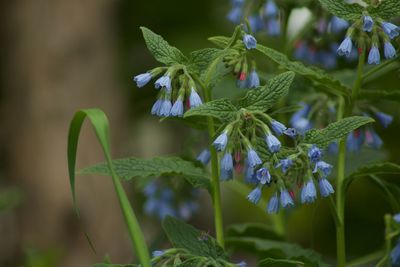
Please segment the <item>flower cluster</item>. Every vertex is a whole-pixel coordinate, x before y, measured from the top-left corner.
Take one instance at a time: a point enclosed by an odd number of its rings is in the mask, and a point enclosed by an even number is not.
[[[390,59],[396,57],[396,50],[390,41],[400,35],[400,28],[392,23],[378,19],[375,20],[365,12],[360,19],[355,22],[348,28],[345,39],[342,42],[337,50],[339,55],[350,57],[353,49],[353,40],[357,40],[360,52],[369,47],[368,60],[368,64],[378,64],[381,62],[380,47],[383,42],[383,54],[386,59]]]
[[[193,79],[184,66],[178,66],[173,66],[169,68],[162,67],[156,68],[148,72],[134,76],[134,80],[138,87],[142,87],[149,83],[154,78],[161,75],[154,83],[156,89],[160,91],[158,95],[157,100],[154,104],[151,110],[151,114],[163,117],[182,117],[185,109],[184,103],[186,100],[186,108],[193,108],[202,104],[202,101],[197,91],[196,85]]]
[[[265,32],[271,36],[276,36],[280,35],[281,31],[280,26],[280,18],[279,9],[274,0],[268,0],[264,2],[262,6],[261,6],[255,10],[251,10],[252,14],[244,14],[244,10],[246,9],[244,0],[231,0],[232,8],[228,14],[227,17],[230,21],[238,25],[242,20],[247,18],[250,26],[253,32]]]
[[[237,86],[240,88],[255,88],[260,86],[260,79],[258,74],[256,70],[256,65],[254,60],[247,59],[249,55],[248,50],[255,49],[257,45],[257,41],[255,37],[245,32],[242,32],[242,40],[237,42],[232,48],[230,53],[223,58],[224,63],[226,68],[229,68],[233,70],[233,74],[237,77]],[[249,61],[251,62],[249,65]]]
[[[265,185],[270,186],[275,183],[276,192],[272,194],[267,206],[267,213],[277,213],[281,207],[286,208],[294,206],[296,195],[295,191],[287,189],[290,182],[290,176],[295,177],[296,182],[300,188],[299,198],[301,203],[305,204],[314,202],[317,197],[317,191],[314,183],[318,181],[319,190],[321,197],[327,197],[335,192],[327,179],[332,169],[331,165],[321,160],[322,154],[321,150],[314,145],[307,145],[308,149],[307,156],[301,149],[299,153],[293,154],[281,160],[277,160],[278,164],[265,163],[262,168],[258,169],[255,173],[257,181],[255,189],[248,194],[248,200],[256,204],[261,200],[262,190]],[[299,172],[300,168],[303,170]]]
[[[181,192],[190,192],[187,194],[179,194],[174,193],[173,189],[168,183],[162,182],[159,178],[159,180],[150,182],[144,189],[144,195],[146,196],[146,200],[144,204],[144,211],[149,215],[155,216],[161,220],[168,215],[180,218],[187,220],[191,218],[198,210],[198,200],[199,194],[198,190],[192,189],[184,190]]]

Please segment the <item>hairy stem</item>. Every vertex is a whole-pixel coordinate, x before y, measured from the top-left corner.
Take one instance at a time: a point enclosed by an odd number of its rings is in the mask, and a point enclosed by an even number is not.
[[[343,191],[343,183],[345,179],[346,148],[346,140],[345,138],[339,141],[339,150],[337,170],[336,200],[337,217],[336,224],[337,257],[337,267],[346,267],[345,237],[345,224],[344,220],[345,204],[345,195]],[[352,95],[352,101],[350,101],[349,107],[345,107],[345,102],[343,97],[340,98],[339,103],[339,107],[337,117],[338,121],[350,115],[351,115],[356,100],[360,91],[362,82],[363,74],[363,69],[365,61],[365,49],[363,49],[359,56],[358,68],[357,73],[357,77],[353,88]]]
[[[214,121],[212,117],[207,117],[208,127],[208,131],[210,143],[211,161],[211,173],[212,195],[213,205],[216,236],[217,241],[220,246],[224,247],[224,235],[223,222],[222,209],[220,189],[219,172],[219,167],[218,156],[217,152],[213,146],[212,146],[211,142],[214,137],[215,133],[215,128]],[[208,88],[203,87],[205,101],[207,102],[211,100],[211,94]]]

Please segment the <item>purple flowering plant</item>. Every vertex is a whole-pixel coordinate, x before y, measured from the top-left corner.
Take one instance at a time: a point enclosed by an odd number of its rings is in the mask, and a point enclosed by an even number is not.
[[[344,0],[295,1],[287,0],[233,0],[227,18],[237,25],[231,36],[216,36],[208,38],[214,46],[194,51],[187,55],[147,28],[141,27],[145,42],[150,52],[161,65],[134,76],[133,80],[139,89],[153,83],[159,95],[148,112],[166,122],[171,119],[186,123],[201,131],[207,136],[207,144],[196,144],[199,153],[190,157],[162,156],[148,159],[134,158],[111,160],[107,118],[100,109],[78,110],[70,125],[68,153],[71,188],[75,204],[75,168],[77,144],[81,126],[86,116],[91,121],[104,151],[106,162],[83,169],[81,173],[111,175],[139,264],[129,266],[247,266],[245,262],[234,263],[227,247],[237,250],[253,244],[249,236],[227,236],[222,210],[221,188],[228,185],[243,196],[243,200],[261,208],[269,216],[272,232],[276,239],[259,241],[268,243],[269,249],[263,250],[265,256],[256,266],[348,266],[345,237],[346,226],[344,218],[346,193],[352,182],[360,177],[368,177],[384,189],[396,212],[400,209],[400,188],[379,176],[385,173],[400,175],[400,166],[389,162],[366,164],[350,173],[346,168],[346,154],[360,152],[364,144],[379,150],[384,142],[375,129],[390,127],[394,117],[380,110],[374,102],[379,99],[396,100],[397,92],[367,89],[367,85],[375,79],[392,71],[399,63],[398,52],[400,28],[390,21],[400,15],[400,6],[397,0],[368,1],[351,4]],[[318,201],[329,205],[336,228],[337,257],[328,261],[318,253],[285,241],[285,219],[300,205],[315,205]],[[149,252],[141,227],[121,184],[121,179],[130,180],[135,177],[143,178],[144,212],[160,219],[173,248]],[[400,242],[395,240],[400,234],[400,216],[386,215],[385,248],[356,266],[371,262],[383,266],[400,266]],[[203,232],[184,222],[202,209],[198,202],[198,188],[206,189],[212,201],[215,227],[212,234]],[[312,20],[290,39],[288,34],[290,14],[301,6],[313,11]],[[233,97],[213,99],[214,93],[222,79],[233,80],[228,76],[233,76],[237,83],[229,90],[241,92]],[[271,39],[282,41],[282,46],[276,49],[263,44],[263,31]],[[264,61],[271,63],[268,75],[261,71]],[[341,61],[343,57],[358,59],[357,66],[348,61]],[[173,189],[181,177],[178,188],[184,188],[185,194]],[[260,246],[254,245],[253,253],[260,255]],[[338,37],[344,40],[336,44]]]

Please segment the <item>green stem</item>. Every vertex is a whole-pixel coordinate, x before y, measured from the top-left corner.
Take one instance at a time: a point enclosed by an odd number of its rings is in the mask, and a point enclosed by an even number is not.
[[[337,167],[337,174],[336,197],[337,220],[335,220],[336,224],[337,257],[338,267],[346,267],[345,237],[345,224],[344,220],[345,202],[345,195],[343,189],[343,183],[345,179],[346,148],[346,140],[345,138],[339,141],[339,151]],[[359,93],[361,87],[363,75],[363,69],[365,61],[365,48],[359,56],[358,68],[357,73],[357,77],[353,88],[352,95],[352,101],[349,103],[349,107],[346,108],[344,98],[341,97],[339,101],[339,107],[337,117],[338,121],[346,117],[347,116],[351,115],[354,105]]]
[[[212,191],[212,195],[214,214],[215,225],[216,237],[217,241],[221,247],[224,247],[224,235],[223,222],[222,209],[220,189],[219,172],[219,167],[218,156],[217,152],[214,147],[210,144],[211,160],[211,177]],[[215,132],[215,128],[214,121],[212,117],[207,117],[208,125],[208,131],[210,142],[211,143],[212,138],[214,138]],[[211,94],[209,89],[204,87],[203,88],[205,100],[208,103],[211,99]]]

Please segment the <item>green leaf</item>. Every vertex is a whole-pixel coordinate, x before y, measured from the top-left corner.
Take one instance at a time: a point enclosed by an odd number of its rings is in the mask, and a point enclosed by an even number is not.
[[[259,267],[272,267],[270,266],[277,267],[291,267],[291,266],[295,267],[300,266],[304,266],[304,264],[303,262],[290,260],[280,259],[266,258],[268,259],[261,260],[258,264]]]
[[[131,206],[130,202],[116,173],[111,158],[109,136],[109,125],[108,120],[104,112],[99,109],[83,109],[76,112],[70,123],[68,138],[67,154],[68,162],[68,168],[70,183],[74,207],[79,217],[76,199],[75,186],[75,173],[77,150],[79,137],[82,125],[85,119],[88,118],[92,125],[98,140],[103,150],[104,155],[106,159],[108,169],[112,179],[120,205],[129,233],[131,239],[138,257],[143,267],[150,267],[151,265],[146,243],[135,215]]]
[[[371,164],[360,168],[348,176],[349,178],[353,177],[369,175],[374,174],[372,175],[389,174],[396,174],[400,175],[400,165],[394,163],[388,162],[383,162],[381,163]]]
[[[265,111],[269,109],[276,104],[278,100],[286,96],[293,81],[295,76],[294,72],[285,72],[269,80],[265,86],[259,88],[253,89],[248,91],[244,98],[239,101],[239,105],[242,107],[252,111]]]
[[[382,100],[386,100],[399,102],[400,100],[400,91],[394,91],[374,90],[361,90],[359,97],[361,99],[367,99],[375,101]]]
[[[278,240],[282,240],[283,238],[280,234],[276,233],[275,228],[270,225],[258,223],[244,223],[242,224],[238,224],[230,225],[227,230],[227,237],[256,237],[265,239]]]
[[[303,262],[308,266],[322,267],[331,266],[322,262],[322,258],[319,254],[314,251],[308,249],[304,249],[299,246],[298,245],[280,241],[275,241],[251,237],[243,237],[239,238],[229,238],[226,240],[227,244],[237,248],[243,248],[249,251],[257,254],[264,257],[270,257],[276,259],[284,259],[297,260]]]
[[[194,71],[198,73],[201,73],[208,68],[212,61],[222,54],[222,50],[214,48],[207,48],[199,50],[198,50],[191,53],[190,56],[188,65],[189,69]]]
[[[369,14],[376,18],[386,19],[387,20],[391,19],[400,15],[400,2],[397,0],[383,0],[379,2],[378,6],[369,6],[368,9]]]
[[[232,104],[230,100],[226,99],[218,99],[203,104],[195,108],[190,109],[184,114],[184,118],[190,117],[193,116],[210,116],[218,119],[221,121],[230,121],[235,117],[237,110],[237,108]]]
[[[209,188],[210,184],[207,173],[201,168],[197,167],[191,162],[178,157],[172,157],[166,156],[164,157],[156,157],[148,159],[137,158],[133,157],[114,160],[112,162],[118,176],[126,180],[130,180],[137,177],[146,178],[144,177],[173,176],[182,176],[195,187],[204,187]],[[106,163],[101,163],[85,168],[78,173],[83,174],[89,174],[110,175],[110,173]]]
[[[214,37],[210,37],[207,39],[216,45],[222,48],[224,48],[228,45],[229,41],[229,37],[223,36],[212,36]]]
[[[306,132],[304,140],[305,143],[314,144],[321,148],[325,147],[331,143],[331,142],[336,141],[347,136],[351,132],[364,125],[375,121],[371,118],[362,116],[352,116],[354,117],[349,117],[333,123],[329,124],[326,128],[320,129],[312,129]]]
[[[329,75],[321,69],[314,67],[306,67],[303,63],[295,61],[290,61],[287,56],[271,48],[258,44],[256,49],[265,55],[269,58],[285,68],[296,73],[306,77],[318,83],[322,87],[327,88],[329,93],[337,95],[341,95],[348,96],[351,91],[348,87],[343,84],[338,80]]]
[[[345,0],[319,0],[322,6],[332,14],[338,17],[340,17],[346,20],[350,20],[351,21],[359,19],[362,15],[363,11],[363,7],[357,4],[350,4],[345,2]]]
[[[146,44],[149,50],[157,61],[166,65],[183,64],[187,62],[187,58],[182,54],[182,52],[175,47],[169,45],[167,41],[164,40],[162,36],[156,34],[149,29],[145,27],[139,27],[142,31]]]
[[[202,256],[207,257],[211,257],[215,259],[222,259],[227,260],[227,256],[222,247],[220,247],[215,239],[206,233],[201,231],[186,223],[176,218],[168,216],[163,220],[162,226],[169,240],[175,248],[182,248],[187,250],[194,255]]]

